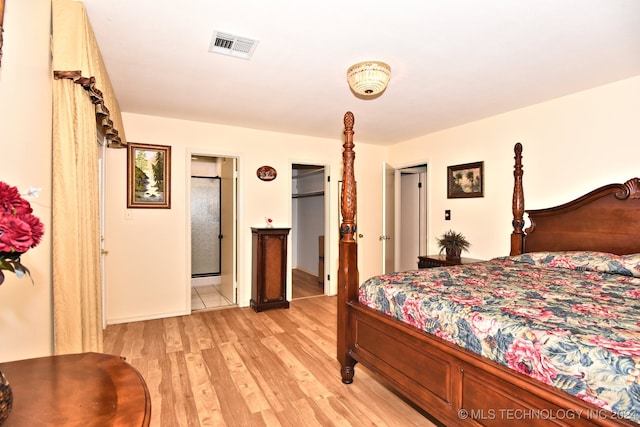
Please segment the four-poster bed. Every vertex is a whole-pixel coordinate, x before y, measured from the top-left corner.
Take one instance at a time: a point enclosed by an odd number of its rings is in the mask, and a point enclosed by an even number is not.
[[[343,184],[341,198],[341,239],[339,244],[337,357],[341,367],[342,382],[348,384],[353,381],[355,363],[360,363],[379,375],[391,386],[439,421],[449,425],[590,425],[634,425],[639,419],[640,322],[635,301],[640,294],[640,258],[630,254],[640,254],[640,182],[637,177],[624,183],[604,186],[566,204],[548,209],[524,211],[522,146],[516,143],[515,154],[511,256],[468,266],[447,267],[376,277],[361,285],[357,267],[357,244],[355,240],[356,188],[354,174],[353,113],[347,112],[344,118]],[[539,336],[563,349],[569,348],[559,337],[579,335],[576,331],[584,332],[586,344],[558,357],[546,357],[539,347]],[[593,311],[598,302],[596,297],[604,299],[619,299],[619,311],[603,318],[611,328],[605,332],[620,342],[598,336],[597,323],[590,316],[603,316]],[[507,290],[505,282],[517,278],[519,288],[528,288],[542,274],[551,282],[542,289],[525,289],[524,302],[540,310],[531,312],[521,305],[512,306],[518,290]],[[551,319],[584,308],[573,325],[539,325],[539,319]],[[533,341],[529,348],[540,352],[517,360],[512,347],[525,340],[515,336],[518,331]],[[620,369],[609,390],[592,381],[608,369]],[[455,313],[420,314],[417,305],[439,309],[450,305]],[[550,307],[537,306],[542,294],[548,294]],[[477,288],[457,288],[456,277]],[[579,296],[592,299],[590,304],[567,300]],[[601,369],[600,374],[584,372],[588,364]],[[494,306],[498,320],[488,319],[490,306]],[[532,330],[524,330],[517,321],[535,326]],[[509,329],[496,330],[495,325],[503,321]],[[447,318],[462,313],[476,318]],[[428,295],[426,300],[411,299],[421,293]],[[588,281],[589,289],[573,288]],[[525,230],[524,213],[532,224]],[[552,296],[551,288],[560,288],[559,295]],[[607,360],[618,363],[612,368],[605,366]],[[491,283],[490,278],[500,277],[497,285]],[[446,323],[453,327],[453,332],[444,329]],[[618,321],[630,327],[621,330]],[[551,365],[561,359],[567,364]],[[442,295],[449,300],[435,300]],[[409,319],[398,319],[408,313]],[[494,361],[486,355],[493,352]]]

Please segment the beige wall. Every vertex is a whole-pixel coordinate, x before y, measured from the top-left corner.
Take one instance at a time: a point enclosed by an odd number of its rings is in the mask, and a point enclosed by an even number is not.
[[[473,242],[469,256],[485,259],[508,254],[511,217],[513,146],[517,141],[524,144],[525,191],[527,207],[536,208],[562,203],[600,185],[622,181],[637,175],[640,130],[636,118],[640,105],[640,76],[422,137],[386,148],[360,143],[355,129],[358,200],[359,265],[362,279],[381,272],[381,196],[383,163],[385,159],[398,168],[428,163],[428,252],[437,252],[434,242],[435,237],[450,228],[463,232]],[[125,150],[110,150],[108,157],[107,244],[109,251],[107,270],[107,318],[110,323],[187,313],[189,304],[188,180],[188,160],[191,153],[238,157],[240,170],[239,187],[238,302],[244,306],[249,303],[251,271],[250,226],[262,226],[265,215],[274,218],[276,225],[291,227],[291,163],[327,164],[332,176],[331,203],[327,208],[330,230],[335,230],[338,224],[337,185],[341,172],[341,117],[336,120],[336,141],[131,114],[124,114],[127,135],[131,141],[172,146],[172,209],[163,211],[138,209],[129,211],[131,219],[126,219]],[[485,197],[476,199],[446,199],[446,166],[475,161],[485,161]],[[336,291],[337,236],[334,232],[330,245],[331,294]],[[258,181],[254,171],[265,163],[278,169],[278,179],[268,183]],[[444,221],[444,209],[452,209],[452,221]],[[618,148],[611,154],[603,154],[603,146],[611,150],[615,143]]]
[[[0,288],[0,362],[52,354],[52,341],[51,274],[50,270],[51,244],[50,238],[51,222],[51,119],[50,37],[50,1],[42,0],[6,1],[4,24],[4,41],[2,63],[0,67],[0,174],[0,180],[17,187],[23,193],[30,187],[43,188],[38,199],[29,199],[35,213],[45,225],[45,234],[41,243],[22,257],[23,263],[30,269],[34,284],[27,278],[18,279],[9,272]]]
[[[599,186],[615,182],[623,182],[640,174],[640,76],[621,81],[425,136],[393,146],[389,154],[390,163],[399,166],[428,163],[429,253],[438,252],[434,238],[450,228],[464,233],[472,243],[469,257],[486,258],[508,254],[511,229],[511,199],[513,180],[513,146],[517,141],[523,144],[525,207],[532,209],[543,208],[567,202]],[[447,166],[476,161],[485,161],[485,197],[473,199],[446,199],[446,178]],[[452,209],[452,221],[444,221],[444,209]]]
[[[190,158],[192,154],[201,154],[239,158],[238,200],[238,303],[243,306],[249,305],[251,273],[251,241],[250,226],[263,226],[265,216],[272,218],[275,226],[291,227],[291,163],[309,163],[326,165],[332,177],[330,188],[330,202],[327,207],[327,233],[338,228],[337,182],[341,173],[342,117],[336,117],[336,139],[332,140],[132,114],[123,114],[128,139],[132,142],[172,146],[172,192],[171,209],[126,209],[126,150],[109,150],[107,157],[106,246],[109,253],[107,257],[107,321],[111,323],[189,313],[190,300],[190,247],[188,221]],[[362,163],[380,163],[386,150],[380,147],[361,144],[359,155]],[[363,183],[371,181],[370,196],[364,196],[363,203],[379,204],[378,188],[374,183],[380,178],[366,168],[360,168]],[[264,165],[274,166],[278,173],[277,178],[270,182],[260,181],[256,176],[256,169]],[[337,235],[335,231],[331,237],[330,271],[337,271]],[[335,274],[331,275],[330,294],[336,291]],[[376,216],[372,215],[364,224],[375,224]]]

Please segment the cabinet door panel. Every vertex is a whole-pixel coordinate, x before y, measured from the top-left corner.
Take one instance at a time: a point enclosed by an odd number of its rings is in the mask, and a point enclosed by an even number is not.
[[[283,236],[264,236],[263,246],[265,263],[264,268],[264,297],[265,301],[281,300],[284,299],[283,290],[284,292],[284,280],[286,272],[283,269],[283,261],[284,250],[283,243],[284,241]]]

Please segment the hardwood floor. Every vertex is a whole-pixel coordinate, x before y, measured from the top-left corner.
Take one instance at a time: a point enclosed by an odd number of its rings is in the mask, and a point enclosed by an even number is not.
[[[249,308],[234,308],[197,312],[193,315],[107,326],[105,333],[104,352],[123,356],[139,370],[147,383],[152,401],[151,426],[173,427],[202,426],[434,426],[429,420],[382,384],[364,368],[358,365],[353,385],[346,385],[341,382],[336,355],[336,297],[321,296],[292,301],[290,309],[278,309],[257,313]]]
[[[318,283],[318,277],[299,269],[292,269],[292,299],[304,298],[312,296],[324,295],[324,289],[322,285]]]

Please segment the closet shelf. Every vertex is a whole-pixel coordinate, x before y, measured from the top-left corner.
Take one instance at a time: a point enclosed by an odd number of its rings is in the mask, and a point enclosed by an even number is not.
[[[308,192],[304,193],[292,194],[292,198],[298,198],[309,197],[322,196],[324,195],[324,191],[317,191],[313,192]]]
[[[324,168],[316,168],[318,169],[313,169],[303,172],[299,173],[296,175],[292,176],[292,179],[298,179],[321,173],[324,173]]]

